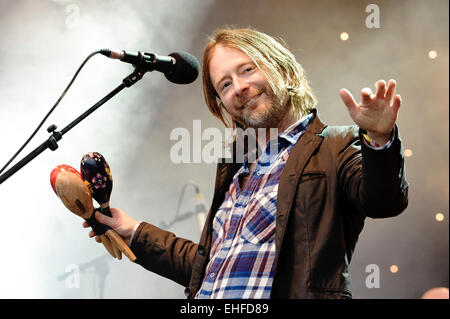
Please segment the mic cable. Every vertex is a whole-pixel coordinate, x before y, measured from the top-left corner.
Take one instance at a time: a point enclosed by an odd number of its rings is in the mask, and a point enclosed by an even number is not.
[[[94,56],[95,55],[102,52],[102,50],[97,50],[88,55],[88,56],[82,63],[79,67],[66,88],[65,88],[60,97],[59,97],[54,105],[42,120],[38,126],[31,135],[26,141],[12,157],[0,171],[0,175],[9,165],[19,154],[28,144],[31,140],[36,134],[51,114],[54,111],[70,88],[83,67],[84,67],[88,60]]]

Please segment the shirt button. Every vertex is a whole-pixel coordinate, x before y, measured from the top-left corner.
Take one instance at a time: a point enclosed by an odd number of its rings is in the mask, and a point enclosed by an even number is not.
[[[189,287],[186,287],[185,292],[184,290],[184,294],[188,297],[190,297],[191,293],[191,291]]]
[[[209,276],[212,278],[214,278],[216,275],[217,274],[213,272],[212,274],[211,272]]]

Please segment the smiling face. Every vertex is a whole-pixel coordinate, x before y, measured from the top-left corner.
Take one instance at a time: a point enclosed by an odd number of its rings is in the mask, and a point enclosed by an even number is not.
[[[236,121],[245,127],[263,128],[279,127],[280,123],[287,113],[288,109],[287,105],[281,105],[262,71],[258,68],[250,57],[238,49],[217,44],[214,49],[209,62],[209,70],[211,81],[227,113]]]

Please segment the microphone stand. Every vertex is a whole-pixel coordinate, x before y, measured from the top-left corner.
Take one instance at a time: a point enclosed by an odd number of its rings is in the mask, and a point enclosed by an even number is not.
[[[143,64],[139,64],[131,74],[124,78],[121,84],[104,97],[85,112],[60,131],[62,132],[56,131],[57,126],[53,124],[46,129],[51,135],[47,140],[31,152],[20,161],[2,175],[0,177],[0,184],[1,184],[19,170],[44,151],[48,148],[54,151],[58,148],[57,142],[61,140],[62,136],[74,127],[93,112],[117,94],[125,88],[133,85],[141,79],[145,73],[150,69]]]

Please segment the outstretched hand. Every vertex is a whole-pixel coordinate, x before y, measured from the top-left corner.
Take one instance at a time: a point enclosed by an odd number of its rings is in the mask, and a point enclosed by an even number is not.
[[[355,100],[350,92],[345,89],[340,89],[340,95],[350,114],[354,122],[362,129],[366,130],[369,137],[381,145],[385,144],[390,140],[392,131],[395,125],[400,107],[402,102],[400,95],[395,95],[396,87],[396,81],[391,79],[388,84],[387,89],[385,80],[378,80],[375,84],[377,90],[376,94],[372,94],[370,88],[365,88],[361,90],[362,99],[360,103],[356,104]]]

